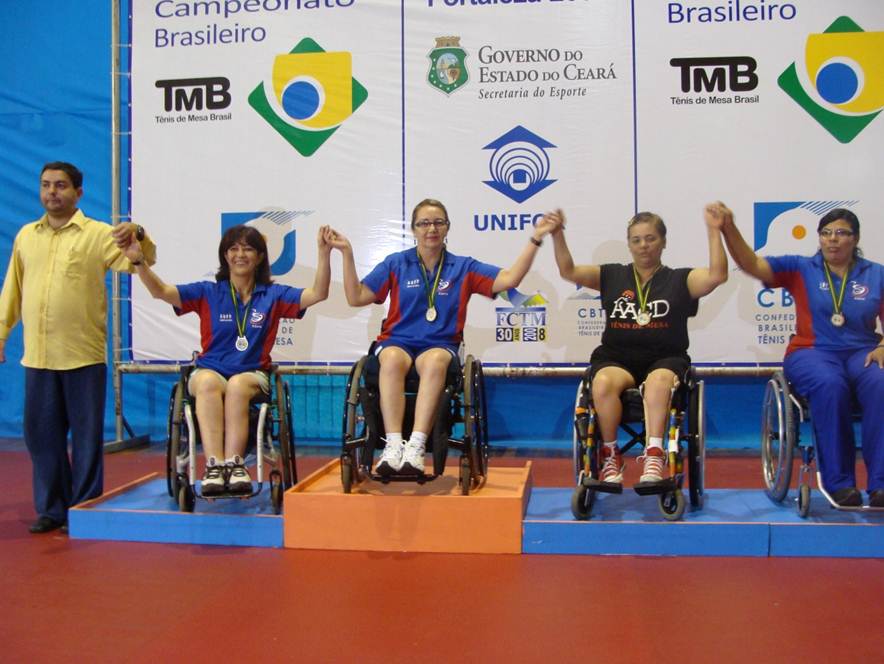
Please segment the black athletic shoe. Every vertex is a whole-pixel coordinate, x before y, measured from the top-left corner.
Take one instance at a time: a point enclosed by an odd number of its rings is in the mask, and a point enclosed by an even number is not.
[[[862,495],[856,487],[845,487],[832,492],[832,497],[836,504],[842,507],[856,507],[864,505]]]
[[[879,489],[870,492],[869,497],[869,507],[884,508],[884,489]]]

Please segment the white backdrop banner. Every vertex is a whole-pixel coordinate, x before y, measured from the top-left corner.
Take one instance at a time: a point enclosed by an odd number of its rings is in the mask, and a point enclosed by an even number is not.
[[[745,237],[763,254],[815,252],[817,219],[832,207],[849,207],[859,215],[867,257],[879,260],[884,232],[876,214],[884,205],[878,170],[884,138],[884,4],[876,0],[715,1],[683,2],[608,0],[132,0],[132,214],[158,242],[157,272],[170,284],[211,278],[218,266],[217,245],[223,230],[238,223],[252,224],[267,237],[275,281],[306,287],[314,278],[317,228],[328,223],[350,237],[362,276],[387,254],[413,245],[409,224],[413,204],[426,197],[443,200],[451,216],[450,250],[505,267],[511,265],[543,211],[561,207],[567,215],[569,244],[578,263],[627,262],[625,223],[638,209],[658,212],[670,228],[664,260],[670,266],[704,266],[709,260],[701,212],[704,203],[721,198],[733,208]],[[517,292],[496,299],[472,298],[465,334],[467,349],[489,363],[586,363],[605,325],[596,294],[561,281],[548,242]],[[691,327],[691,355],[697,363],[779,362],[795,322],[790,297],[733,272],[730,281],[704,300]],[[380,328],[384,307],[349,308],[344,299],[339,255],[333,254],[331,296],[296,322],[282,322],[273,359],[282,362],[350,362],[363,353]],[[197,317],[179,317],[133,282],[132,348],[137,361],[182,360],[199,346]]]

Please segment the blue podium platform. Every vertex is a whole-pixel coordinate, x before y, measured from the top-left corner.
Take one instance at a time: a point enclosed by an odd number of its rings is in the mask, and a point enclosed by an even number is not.
[[[832,509],[818,492],[812,496],[810,518],[799,518],[793,499],[788,499],[781,505],[773,504],[761,490],[707,489],[704,509],[697,511],[687,509],[683,521],[667,523],[659,512],[656,496],[642,497],[627,489],[620,495],[599,494],[588,521],[576,521],[570,511],[571,488],[534,488],[523,523],[523,553],[538,554],[747,556],[884,557],[884,512],[843,512]]]
[[[232,499],[210,501],[197,499],[194,513],[183,513],[178,511],[176,502],[168,495],[165,478],[154,473],[69,510],[69,533],[71,538],[150,542],[268,547],[283,547],[283,518],[273,513],[269,490],[266,485],[261,493],[248,500]]]

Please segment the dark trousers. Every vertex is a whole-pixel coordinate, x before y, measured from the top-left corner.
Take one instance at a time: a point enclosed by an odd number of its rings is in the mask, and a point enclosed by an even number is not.
[[[813,348],[798,350],[788,355],[784,361],[784,373],[798,393],[802,394],[809,400],[819,456],[818,460],[825,488],[831,492],[842,488],[856,486],[855,469],[856,456],[851,404],[854,396],[862,411],[862,452],[868,473],[868,490],[872,491],[884,488],[884,370],[874,363],[864,368],[865,359],[872,347],[856,351],[825,351]]]
[[[24,439],[33,464],[33,494],[36,514],[58,521],[66,521],[68,508],[86,500],[101,495],[103,487],[103,425],[106,389],[106,364],[96,364],[70,370],[25,369]],[[71,457],[68,457],[68,431],[71,436]]]

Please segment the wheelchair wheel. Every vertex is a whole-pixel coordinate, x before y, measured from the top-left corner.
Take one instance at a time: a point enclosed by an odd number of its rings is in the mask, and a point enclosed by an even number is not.
[[[346,494],[350,494],[352,490],[354,469],[352,457],[348,454],[343,454],[340,459],[341,477],[343,492]]]
[[[180,511],[190,513],[194,511],[195,503],[195,495],[193,489],[189,483],[185,482],[179,484],[177,497],[178,505]]]
[[[585,520],[589,519],[595,500],[595,491],[589,489],[581,484],[578,484],[573,491],[571,501],[571,510],[572,514],[576,520]]]
[[[166,467],[167,490],[170,497],[178,499],[178,469],[177,460],[182,448],[187,448],[186,424],[183,412],[183,400],[186,387],[183,379],[179,379],[174,386],[170,395],[169,410],[167,430]]]
[[[678,489],[677,490],[658,495],[658,505],[661,513],[667,521],[676,521],[682,518],[686,505],[685,497],[682,491]]]
[[[281,514],[283,505],[283,496],[285,489],[283,485],[283,480],[282,475],[279,471],[274,469],[270,474],[270,490],[271,502],[274,514],[278,515]]]
[[[289,385],[280,374],[275,373],[275,398],[276,422],[281,465],[281,474],[284,488],[289,489],[297,483],[297,475],[294,434],[292,426],[291,403]]]
[[[440,400],[436,410],[436,416],[433,424],[431,441],[433,465],[433,476],[439,476],[443,474],[447,459],[449,448],[449,438],[452,426],[457,419],[457,413],[452,412],[452,396],[453,388],[447,386],[440,396]]]
[[[461,495],[465,496],[469,495],[472,482],[472,475],[470,466],[470,462],[467,456],[465,454],[460,457],[459,472],[459,480],[461,491]]]
[[[801,484],[799,487],[798,499],[797,504],[799,517],[803,519],[808,517],[810,510],[810,486],[807,484]]]
[[[487,429],[487,414],[485,401],[484,386],[481,362],[471,355],[466,358],[464,369],[464,437],[468,454],[473,488],[478,488],[487,475],[489,448]]]
[[[705,381],[695,381],[694,388],[690,391],[688,422],[688,472],[690,505],[695,509],[702,509],[704,497],[705,473],[705,447],[706,429],[705,406]]]
[[[364,366],[368,356],[363,356],[351,369],[346,388],[346,397],[343,410],[342,435],[342,472],[344,455],[349,458],[351,471],[350,484],[361,482],[363,469],[368,473],[371,467],[374,447],[371,439],[375,434],[370,427],[364,411],[361,395],[361,386]]]
[[[575,482],[579,481],[584,468],[583,455],[584,457],[583,446],[583,442],[580,437],[577,419],[579,411],[586,408],[582,400],[584,384],[583,379],[578,385],[575,400],[575,408],[574,406],[575,417],[572,438],[572,459]]]
[[[789,386],[782,372],[776,371],[766,385],[763,403],[761,435],[761,453],[763,477],[766,485],[765,491],[769,498],[775,502],[782,502],[788,492],[791,480],[794,450],[797,438],[797,424],[795,420],[794,406],[790,398]]]

